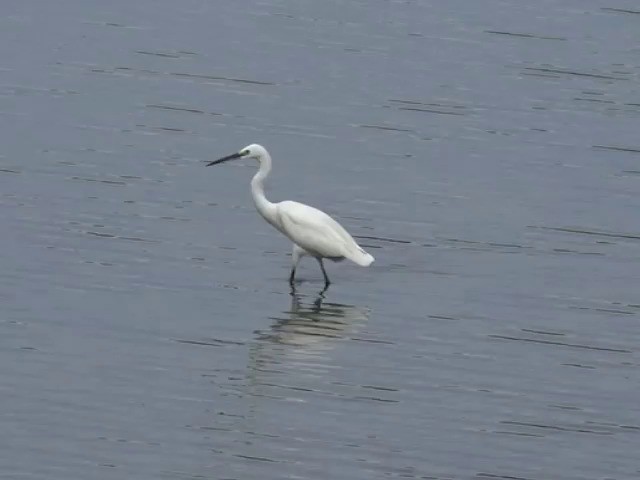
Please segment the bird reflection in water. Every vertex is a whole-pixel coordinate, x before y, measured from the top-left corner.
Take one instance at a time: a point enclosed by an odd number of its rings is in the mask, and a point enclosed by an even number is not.
[[[284,316],[270,317],[274,322],[268,332],[259,332],[258,340],[261,344],[266,342],[293,347],[300,347],[300,351],[309,353],[320,350],[325,350],[334,346],[332,340],[343,338],[349,334],[353,333],[367,321],[369,313],[368,309],[350,305],[327,302],[324,296],[324,291],[320,292],[313,301],[305,301],[304,296],[293,291],[291,295],[291,305],[289,310],[283,312]]]
[[[323,292],[312,298],[292,291],[290,308],[277,317],[270,317],[272,324],[268,330],[256,332],[257,336],[250,348],[247,376],[247,388],[245,392],[250,398],[245,419],[245,429],[256,431],[266,428],[262,423],[262,419],[269,416],[264,413],[269,404],[265,399],[286,399],[290,401],[301,400],[312,392],[325,391],[331,387],[329,372],[335,368],[330,357],[331,352],[342,340],[351,338],[364,327],[369,317],[369,309],[352,305],[340,304],[326,301]]]
[[[308,373],[315,372],[321,375],[330,369],[328,355],[330,351],[338,345],[341,339],[348,338],[362,328],[369,319],[369,309],[352,305],[340,304],[326,301],[322,291],[312,301],[306,296],[292,291],[290,308],[281,315],[274,317],[269,317],[273,322],[268,330],[257,332],[256,340],[250,348],[249,371],[249,383],[274,380],[284,374],[300,373],[301,369]]]

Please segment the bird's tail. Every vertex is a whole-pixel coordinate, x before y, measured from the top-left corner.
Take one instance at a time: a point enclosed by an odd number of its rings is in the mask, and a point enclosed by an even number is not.
[[[368,253],[358,246],[356,244],[355,248],[350,249],[346,252],[345,257],[360,266],[366,267],[370,265],[375,260],[373,256]]]

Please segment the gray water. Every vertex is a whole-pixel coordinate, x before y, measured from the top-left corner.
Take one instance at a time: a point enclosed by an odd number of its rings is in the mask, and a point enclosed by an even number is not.
[[[238,1],[11,1],[2,2],[0,25],[0,305],[0,477],[10,479],[372,479],[376,478],[621,479],[640,477],[640,275],[638,265],[640,250],[640,7],[632,0],[508,1]],[[321,297],[322,275],[313,260],[303,260],[296,296],[289,292],[290,244],[258,216],[249,197],[250,161],[205,168],[204,163],[254,142],[265,144],[275,160],[267,197],[303,201],[332,213],[377,260],[368,270],[346,263],[326,265],[334,285]]]

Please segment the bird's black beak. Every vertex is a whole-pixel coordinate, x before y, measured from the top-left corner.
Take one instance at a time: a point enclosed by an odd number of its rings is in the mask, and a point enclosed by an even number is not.
[[[231,160],[239,158],[242,156],[239,152],[232,154],[216,160],[212,161],[205,166],[210,166],[222,163]]]

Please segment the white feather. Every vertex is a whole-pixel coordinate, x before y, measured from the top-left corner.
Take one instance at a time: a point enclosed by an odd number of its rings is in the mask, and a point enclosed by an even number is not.
[[[277,220],[281,230],[285,235],[309,254],[316,257],[335,258],[344,257],[361,266],[369,266],[374,260],[373,256],[364,251],[341,225],[327,214],[313,207],[295,201],[284,201],[276,204]]]

